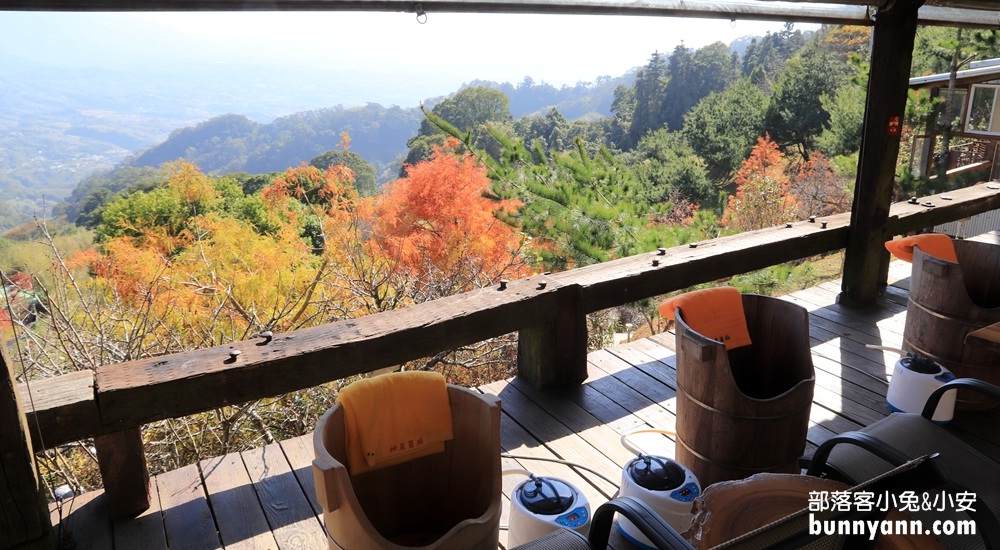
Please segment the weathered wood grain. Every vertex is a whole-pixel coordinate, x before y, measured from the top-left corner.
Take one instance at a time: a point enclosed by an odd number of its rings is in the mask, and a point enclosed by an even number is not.
[[[826,228],[821,223],[795,222],[791,228],[781,226],[695,243],[695,248],[688,245],[668,249],[661,255],[656,252],[638,255],[584,267],[552,275],[562,284],[579,284],[582,289],[582,307],[585,312],[593,312],[706,282],[825,252],[844,248],[847,240],[849,214],[839,214],[824,219]],[[654,258],[659,264],[653,265]]]
[[[279,445],[272,444],[260,449],[255,449],[241,453],[254,488],[279,549],[322,548],[327,547],[327,539],[322,526],[293,472]]]
[[[816,222],[799,221],[783,226],[668,249],[662,253],[643,254],[547,276],[541,275],[508,283],[503,291],[493,287],[398,310],[279,335],[270,341],[237,342],[231,346],[242,353],[234,360],[225,346],[101,367],[96,379],[103,430],[113,430],[305,388],[358,373],[368,372],[514,331],[521,331],[521,366],[524,375],[540,386],[579,382],[585,371],[583,314],[707,281],[844,247],[847,240],[849,214],[838,214]],[[980,185],[950,193],[955,198],[939,208],[945,215],[965,216],[968,212],[1000,207],[1000,193]],[[901,225],[933,222],[943,214],[903,203],[893,206],[894,219]],[[158,407],[143,406],[154,401]]]
[[[208,496],[223,545],[228,549],[245,549],[256,550],[273,549],[277,544],[262,510],[248,472],[239,453],[232,453],[225,456],[202,461],[200,466]]]
[[[151,506],[144,512],[135,518],[118,520],[113,523],[114,540],[116,548],[125,549],[140,548],[144,550],[167,550],[167,546],[158,493],[155,481],[150,479],[149,490]]]
[[[967,339],[975,342],[976,344],[984,346],[996,351],[1000,351],[1000,322],[998,322],[973,331],[967,335]]]
[[[511,418],[531,433],[546,443],[553,453],[561,457],[574,457],[578,461],[598,471],[604,476],[614,479],[620,475],[620,467],[572,430],[560,422],[547,411],[534,403],[510,384],[506,384],[504,388],[496,394],[510,411]],[[598,478],[587,480],[606,497],[613,495],[617,488]],[[495,388],[492,384],[486,388]]]
[[[280,446],[286,457],[315,514],[320,518],[324,511],[317,500],[313,475],[312,462],[316,455],[313,445],[313,433],[280,442]]]
[[[515,377],[507,387],[516,389],[542,409],[609,459],[620,468],[635,456],[621,445],[621,435],[570,399],[564,395],[568,392],[576,392],[577,388],[571,388],[560,391],[542,391]],[[615,474],[620,472],[610,472]]]
[[[629,364],[605,350],[599,350],[591,354],[590,363],[593,367],[606,373],[609,376],[597,377],[589,382],[590,386],[612,399],[654,428],[676,431],[676,394],[675,389],[662,383],[659,379]]]
[[[887,222],[892,216],[891,202],[908,88],[909,68],[912,58],[920,1],[902,0],[888,7],[876,20],[872,36],[872,68],[869,79],[870,90],[879,90],[866,95],[858,168],[859,176],[853,196],[850,233],[845,253],[843,288],[843,301],[855,307],[872,307],[875,303],[880,283],[884,282],[888,269],[889,255],[883,244],[894,234]]]
[[[0,548],[12,547],[42,538],[49,530],[49,514],[43,498],[41,481],[35,468],[32,445],[25,420],[24,411],[15,383],[12,364],[8,359],[5,345],[0,345]]]
[[[131,428],[123,431],[100,435],[94,438],[94,443],[107,499],[110,514],[113,519],[118,519],[137,516],[150,507],[149,476],[140,428]]]
[[[217,407],[285,393],[412,360],[515,331],[528,323],[555,319],[557,284],[552,282],[539,289],[540,276],[511,282],[503,292],[493,287],[396,310],[274,336],[271,341],[251,341],[100,367],[97,374],[98,401],[105,427],[127,427],[161,419],[177,417]],[[229,354],[230,347],[242,352],[235,361]]]
[[[31,382],[30,387],[23,383],[18,385],[18,390],[25,407],[33,446],[37,450],[53,448],[59,445],[78,440],[84,437],[101,433],[101,420],[95,397],[93,371],[85,370]]]
[[[169,548],[196,549],[210,550],[222,548],[217,529],[207,499],[203,483],[197,465],[191,464],[156,476],[157,490],[163,515],[164,528]]]
[[[979,183],[968,187],[919,198],[917,205],[906,202],[894,203],[891,208],[888,223],[888,236],[901,235],[961,219],[992,210],[1000,209],[1000,190],[989,188],[986,183]],[[935,205],[931,207],[923,205],[928,202]],[[952,199],[945,199],[946,195]]]
[[[495,382],[477,390],[506,397],[501,427],[502,449],[537,458],[561,458],[588,465],[595,454],[614,464],[607,471],[613,473],[623,457],[615,437],[638,427],[674,428],[676,421],[676,358],[672,350],[675,334],[663,333],[633,342],[592,352],[588,355],[588,380],[578,387],[540,391],[521,380]],[[887,358],[869,350],[858,356],[861,347],[846,342],[857,339],[867,343],[875,333],[901,339],[901,326],[893,328],[905,314],[902,309],[861,311],[834,304],[838,283],[828,283],[823,290],[807,289],[788,297],[792,302],[812,304],[810,322],[816,331],[811,340],[817,387],[809,416],[806,455],[833,434],[859,429],[862,425],[887,413],[882,407],[887,383],[874,377],[879,368],[885,369]],[[268,470],[265,476],[285,479],[280,488],[270,487],[271,502],[283,502],[289,493],[312,504],[299,507],[303,514],[319,515],[321,511],[309,495],[313,487],[310,464],[313,454],[310,435],[280,442],[280,452],[256,450],[243,455],[261,454],[255,471]],[[1000,411],[958,414],[948,429],[989,456],[1000,454]],[[569,480],[583,489],[593,507],[608,499],[612,486],[596,488],[590,475],[563,465],[533,460],[503,459],[503,468],[523,467],[539,475],[553,476]],[[84,509],[79,523],[75,517],[64,524],[80,526],[78,539],[85,548],[90,536],[106,542],[107,505]],[[185,504],[179,499],[164,498],[164,507],[148,512],[135,521],[155,522],[163,511],[163,521],[177,523],[177,514],[187,507],[189,514],[201,504]],[[227,532],[229,520],[243,521],[240,514],[219,514],[220,507],[229,507],[216,499],[220,492],[210,488],[209,500],[221,524],[203,529]],[[673,457],[673,441],[667,440],[646,451]],[[113,524],[115,540],[135,540],[124,537],[130,523],[118,521]],[[508,494],[524,477],[514,475],[503,478],[503,491]],[[199,487],[198,469],[190,466],[183,474],[194,487]],[[203,473],[211,486],[213,471],[202,462]],[[156,478],[161,489],[172,472]],[[611,546],[625,550],[630,546],[616,540]],[[813,322],[819,312],[826,313],[823,323]],[[103,492],[82,496],[81,503]],[[645,440],[638,436],[632,443],[643,444]],[[100,508],[103,515],[89,513]],[[506,511],[502,523],[510,521]]]
[[[590,478],[585,477],[567,465],[551,462],[545,459],[554,459],[573,458],[557,454],[542,441],[521,425],[514,418],[507,415],[507,409],[503,408],[501,419],[501,447],[504,452],[529,458],[517,460],[523,468],[537,476],[554,477],[569,481],[575,485],[593,506],[607,500],[611,495],[602,492],[592,485]],[[506,384],[502,382],[488,385],[483,390],[499,396]],[[516,484],[525,480],[524,476],[504,476],[505,487],[511,480]]]
[[[810,350],[808,314],[805,310],[789,302],[763,296],[743,295],[742,300],[752,345],[726,351],[725,344],[707,338],[688,326],[680,315],[676,321],[678,348],[677,357],[677,451],[679,460],[686,464],[704,485],[726,480],[737,479],[759,472],[798,473],[797,461],[806,446],[810,412],[815,394],[815,373]]]
[[[518,349],[518,375],[540,388],[574,385],[586,379],[587,333],[586,315],[581,309],[581,288],[577,285],[563,285],[557,292],[555,318],[543,317],[531,320],[519,330]]]
[[[50,504],[51,523],[56,529],[58,548],[73,548],[77,550],[106,550],[113,547],[113,540],[111,524],[108,515],[107,502],[103,491],[94,491],[55,503]]]

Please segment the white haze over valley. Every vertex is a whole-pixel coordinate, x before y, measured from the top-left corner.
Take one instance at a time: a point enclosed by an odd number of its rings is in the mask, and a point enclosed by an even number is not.
[[[386,105],[415,106],[423,99],[452,93],[462,84],[476,79],[519,84],[525,76],[557,86],[591,82],[601,76],[617,77],[635,67],[645,65],[654,50],[669,55],[678,43],[696,49],[716,41],[727,44],[740,37],[782,30],[783,22],[739,21],[652,17],[428,13],[423,24],[411,13],[375,13],[343,12],[306,13],[284,12],[277,13],[243,12],[239,13],[167,13],[127,15],[142,18],[178,29],[201,42],[224,61],[227,55],[249,55],[268,65],[282,62],[320,69],[336,69],[365,72],[378,81],[397,80],[397,86],[376,91],[366,100]],[[814,25],[797,25],[801,29],[818,27]]]

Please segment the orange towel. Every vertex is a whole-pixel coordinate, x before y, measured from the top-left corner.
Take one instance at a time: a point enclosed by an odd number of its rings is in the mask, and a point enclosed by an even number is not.
[[[688,326],[704,336],[722,342],[728,350],[752,344],[748,331],[741,293],[733,287],[715,287],[688,292],[669,299],[660,304],[658,310],[661,315],[669,319],[675,319],[675,311],[680,308],[683,319]]]
[[[951,237],[943,234],[928,233],[886,242],[885,246],[893,255],[902,260],[912,263],[913,253],[913,248],[918,247],[925,253],[946,261],[957,263],[958,261]]]
[[[444,442],[453,438],[451,412],[445,379],[440,373],[414,371],[387,374],[357,381],[340,391],[337,401],[344,406],[345,434],[349,471],[354,475],[444,451]]]

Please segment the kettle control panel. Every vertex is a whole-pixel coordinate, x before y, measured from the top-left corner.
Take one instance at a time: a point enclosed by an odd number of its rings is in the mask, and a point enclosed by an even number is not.
[[[557,517],[555,521],[558,525],[572,529],[580,527],[586,524],[589,520],[589,514],[587,509],[581,506],[573,509],[563,515]]]
[[[693,482],[690,482],[686,484],[670,493],[670,498],[682,502],[691,502],[699,496],[699,488],[697,484]]]

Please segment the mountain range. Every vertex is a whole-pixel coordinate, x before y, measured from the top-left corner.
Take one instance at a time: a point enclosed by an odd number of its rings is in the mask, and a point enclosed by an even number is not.
[[[387,75],[351,68],[319,68],[248,52],[221,60],[213,48],[225,45],[194,43],[172,27],[133,17],[125,29],[93,14],[40,14],[30,12],[0,12],[0,197],[0,230],[17,224],[34,214],[44,214],[61,201],[88,175],[118,165],[149,166],[186,156],[207,172],[241,171],[255,173],[277,171],[306,162],[338,144],[341,131],[350,133],[352,148],[388,177],[406,150],[406,141],[415,134],[422,118],[418,107],[369,103],[371,97],[393,98],[393,90],[427,83],[395,81]],[[634,83],[635,69],[623,75],[559,88],[527,77],[517,84],[473,80],[466,84],[499,88],[509,96],[512,116],[519,117],[556,108],[568,118],[609,116],[615,87]],[[442,99],[443,95],[423,100],[429,108]]]

